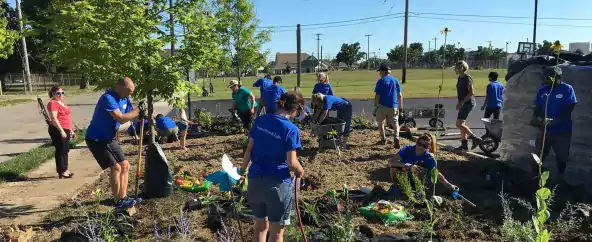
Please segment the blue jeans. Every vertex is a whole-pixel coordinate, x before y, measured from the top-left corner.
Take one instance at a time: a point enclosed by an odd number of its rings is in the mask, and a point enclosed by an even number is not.
[[[258,220],[266,220],[273,224],[282,225],[290,225],[290,212],[292,205],[293,192],[292,183],[283,181],[278,181],[277,179],[266,177],[257,177],[255,178],[249,178],[247,192],[247,199],[253,215]]]
[[[345,121],[345,129],[343,135],[347,137],[348,136],[349,136],[351,124],[352,116],[352,103],[346,100],[348,104],[344,104],[337,112],[337,118],[341,119]]]

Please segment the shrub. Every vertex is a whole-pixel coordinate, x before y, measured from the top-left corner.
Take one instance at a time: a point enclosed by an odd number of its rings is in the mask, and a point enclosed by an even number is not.
[[[212,120],[212,115],[211,113],[206,111],[206,110],[202,108],[195,111],[195,117],[193,121],[204,128],[205,129],[210,129],[212,126],[213,118]]]

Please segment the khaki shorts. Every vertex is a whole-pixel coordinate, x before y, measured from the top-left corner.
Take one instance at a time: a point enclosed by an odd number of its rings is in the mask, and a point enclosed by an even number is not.
[[[383,122],[386,119],[388,126],[394,126],[398,123],[398,119],[399,113],[397,108],[391,108],[381,105],[380,104],[377,108],[376,113],[376,119],[379,124]]]

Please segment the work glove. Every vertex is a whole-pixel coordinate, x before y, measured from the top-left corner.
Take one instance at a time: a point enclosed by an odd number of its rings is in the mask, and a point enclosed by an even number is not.
[[[146,105],[144,101],[140,101],[138,105],[139,113],[138,117],[141,119],[146,118],[147,116],[147,112],[146,114],[147,109]]]

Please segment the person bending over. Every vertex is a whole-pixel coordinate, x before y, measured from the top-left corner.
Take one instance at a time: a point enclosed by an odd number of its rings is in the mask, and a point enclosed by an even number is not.
[[[157,132],[159,139],[163,139],[168,140],[169,138],[177,142],[178,138],[179,129],[176,124],[172,119],[161,114],[158,114],[155,119],[155,125],[157,129]]]
[[[458,76],[457,87],[456,85],[458,102],[455,109],[458,111],[456,126],[460,131],[461,135],[461,145],[454,150],[463,151],[468,151],[468,139],[470,138],[473,142],[472,149],[476,148],[482,142],[481,138],[475,136],[469,127],[467,126],[466,121],[470,113],[473,109],[475,105],[473,82],[472,77],[465,72],[468,70],[468,64],[464,61],[460,61],[455,64],[455,71]]]
[[[286,93],[286,92],[285,88],[281,86],[282,82],[282,78],[280,76],[276,76],[273,80],[273,85],[269,86],[262,94],[262,98],[264,99],[263,105],[265,106],[266,113],[272,113],[276,112],[278,108],[277,104],[282,94]]]
[[[437,151],[437,145],[432,135],[428,133],[425,133],[419,137],[414,145],[408,145],[399,150],[395,156],[387,162],[391,169],[391,176],[394,182],[397,179],[404,179],[406,178],[396,177],[396,171],[399,170],[407,171],[407,178],[413,185],[412,172],[416,173],[423,169],[429,172],[436,167],[436,161],[434,155]],[[458,189],[455,185],[451,184],[444,176],[443,174],[439,172],[438,180],[449,189],[454,190]]]
[[[254,230],[252,241],[259,242],[269,241],[274,242],[279,242],[283,241],[284,226],[289,225],[293,196],[293,187],[290,172],[291,170],[298,179],[303,176],[304,170],[297,159],[297,150],[301,148],[300,131],[290,120],[296,117],[303,108],[303,99],[299,98],[294,92],[289,92],[282,95],[278,103],[279,110],[275,113],[270,113],[260,116],[255,120],[253,128],[249,134],[249,142],[244,154],[243,162],[241,168],[241,175],[248,168],[248,178],[247,199],[255,219]],[[269,240],[266,238],[269,229]]]
[[[255,101],[255,97],[253,93],[249,90],[241,85],[235,80],[231,80],[229,84],[229,88],[231,88],[232,92],[233,105],[232,109],[238,110],[238,115],[242,123],[245,133],[248,133],[251,129],[252,122],[252,118],[255,113],[255,107],[257,107],[257,103]]]
[[[131,207],[136,203],[135,199],[129,198],[127,194],[128,183],[130,164],[126,158],[119,144],[115,139],[115,134],[119,130],[120,124],[128,122],[137,117],[141,118],[145,117],[145,109],[143,101],[134,109],[129,97],[133,92],[135,88],[133,81],[128,77],[124,77],[119,80],[113,89],[108,89],[99,99],[95,108],[93,116],[89,126],[87,130],[85,139],[89,149],[102,169],[110,168],[110,184],[116,207],[121,208]]]
[[[328,112],[331,110],[333,111],[337,111],[337,118],[345,121],[345,127],[343,135],[343,148],[347,148],[347,143],[350,132],[351,123],[352,117],[352,104],[346,99],[340,97],[329,95],[325,95],[318,93],[313,95],[311,102],[313,106],[314,112],[312,119],[312,121],[322,125],[328,116]]]
[[[68,171],[68,156],[70,144],[69,143],[71,138],[77,138],[72,126],[71,108],[65,103],[64,98],[65,93],[61,87],[53,86],[49,92],[49,96],[51,99],[47,105],[47,109],[51,119],[51,123],[49,124],[48,131],[55,149],[55,154],[54,154],[57,172],[60,179],[65,178],[71,178],[74,174]]]

